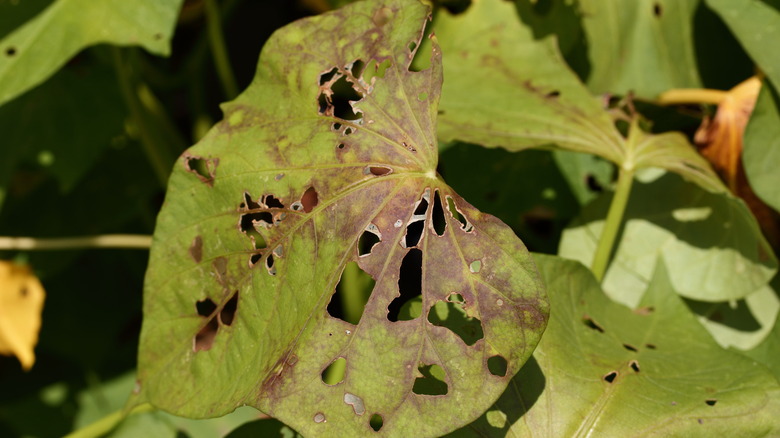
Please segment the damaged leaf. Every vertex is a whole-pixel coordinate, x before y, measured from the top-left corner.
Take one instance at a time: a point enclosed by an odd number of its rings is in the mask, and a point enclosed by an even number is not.
[[[170,51],[169,42],[182,0],[147,0],[128,2],[121,0],[105,0],[97,2],[90,0],[57,0],[22,25],[0,39],[0,105],[44,81],[83,48],[101,43],[112,43],[120,45],[139,45],[157,55],[167,55]],[[18,7],[27,7],[16,2],[0,3],[0,15]],[[38,43],[45,40],[46,44]]]
[[[158,220],[145,284],[144,317],[139,355],[138,403],[146,400],[165,411],[192,417],[216,417],[245,404],[254,406],[308,436],[408,436],[438,436],[474,420],[494,401],[533,351],[545,327],[549,311],[544,289],[530,254],[506,225],[472,207],[437,176],[436,116],[441,80],[441,54],[434,40],[430,69],[418,72],[408,69],[429,18],[429,10],[414,0],[393,0],[362,3],[291,24],[273,35],[262,51],[254,83],[236,100],[223,106],[225,118],[182,156],[171,176],[166,200]],[[375,284],[356,325],[330,315],[328,309],[344,269],[353,261]],[[399,310],[418,298],[422,314],[408,318]],[[498,360],[504,362],[504,373],[492,373],[490,364]]]
[[[44,289],[38,279],[27,266],[21,266],[11,262],[0,261],[0,354],[7,355],[15,355],[21,363],[24,369],[29,370],[35,362],[35,355],[33,350],[38,340],[38,335],[41,324],[41,316],[45,295]]]
[[[437,17],[436,34],[446,54],[447,79],[444,84],[440,109],[439,135],[443,141],[460,140],[491,147],[500,146],[512,151],[535,147],[558,148],[597,155],[608,160],[629,171],[647,167],[659,167],[675,172],[715,193],[726,190],[708,164],[680,134],[648,135],[635,126],[627,139],[623,137],[613,123],[612,117],[578,79],[562,59],[552,38],[536,40],[530,30],[518,21],[512,3],[498,0],[478,0],[463,14],[456,16],[443,12]]]
[[[588,270],[579,264],[550,256],[537,256],[536,260],[540,267],[554,310],[546,332],[533,357],[513,380],[510,387],[480,419],[449,436],[473,437],[672,436],[773,436],[778,433],[777,410],[780,406],[780,385],[767,368],[737,353],[724,350],[712,340],[677,296],[662,264],[658,265],[647,293],[641,301],[642,311],[633,311],[607,299]]]

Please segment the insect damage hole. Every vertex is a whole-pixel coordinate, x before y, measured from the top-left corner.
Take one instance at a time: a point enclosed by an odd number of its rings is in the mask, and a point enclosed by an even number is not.
[[[508,364],[506,359],[499,355],[494,355],[487,360],[488,369],[491,374],[495,376],[501,377],[505,377],[507,373],[508,368]]]
[[[347,360],[343,357],[338,357],[329,364],[321,373],[321,378],[324,384],[332,386],[339,384],[344,380],[346,372],[346,366]]]
[[[446,382],[446,376],[444,371],[439,365],[435,364],[426,365],[421,363],[418,367],[418,373],[422,376],[416,378],[412,389],[413,393],[420,395],[429,395],[433,396],[442,395],[446,395],[448,391],[448,385]]]
[[[379,414],[375,413],[370,417],[369,424],[372,429],[376,432],[378,432],[383,426],[383,417]]]
[[[196,175],[200,180],[209,186],[213,186],[217,166],[220,160],[216,158],[203,159],[205,158],[187,155],[186,155],[184,157],[184,164],[185,170]]]
[[[431,215],[431,224],[433,229],[437,236],[443,236],[446,230],[446,219],[444,213],[440,195],[438,190],[434,190],[434,198],[433,207]]]
[[[468,233],[472,231],[473,227],[468,221],[462,213],[457,207],[453,199],[449,195],[446,198],[450,215],[456,220],[460,222],[461,226],[460,228],[465,232]]]
[[[17,50],[14,46],[10,46],[6,48],[5,52],[6,56],[11,57],[12,57],[17,54]]]
[[[319,114],[326,116],[332,116],[343,120],[352,121],[359,124],[362,120],[362,112],[352,106],[363,99],[363,95],[348,78],[347,76],[339,73],[335,73],[332,77],[324,82],[322,81],[328,76],[320,75],[320,94],[318,97],[318,104]]]
[[[217,307],[213,300],[207,298],[196,302],[196,311],[199,316],[207,319],[207,323],[200,329],[193,339],[193,352],[206,351],[211,349],[219,327],[216,315],[213,315],[217,308]]]
[[[412,216],[407,225],[405,235],[401,242],[403,248],[409,248],[417,246],[423,235],[427,212],[429,204],[430,194],[430,189],[426,188],[421,198],[415,205],[415,209]]]
[[[590,327],[588,328],[598,331],[599,333],[603,333],[606,331],[588,315],[584,315],[582,319],[583,322],[585,326]]]
[[[640,369],[639,364],[637,360],[633,360],[629,362],[630,369],[631,368],[634,372],[639,373],[640,371]]]
[[[377,244],[381,242],[381,233],[378,228],[374,223],[369,224],[361,235],[358,242],[358,255],[361,257],[369,255]]]
[[[239,296],[239,292],[235,291],[233,295],[227,302],[223,307],[219,314],[219,322],[224,325],[229,326],[233,323],[237,309]]]
[[[478,318],[467,315],[462,298],[459,294],[451,294],[460,297],[460,301],[451,298],[446,301],[438,301],[429,309],[427,321],[436,326],[447,328],[459,337],[466,345],[471,346],[484,337],[481,321]]]
[[[707,399],[706,401],[705,399],[705,404],[709,406],[715,406],[717,402],[717,399]]]
[[[611,384],[612,383],[614,382],[618,375],[618,372],[616,371],[612,371],[603,376],[603,380]]]
[[[375,281],[369,274],[362,270],[356,262],[349,262],[345,267],[343,272],[329,303],[326,309],[328,314],[332,317],[353,324],[357,325],[362,317],[367,302],[375,285]]]
[[[392,322],[415,319],[412,315],[407,312],[401,312],[402,307],[418,297],[421,297],[422,285],[422,251],[418,249],[414,248],[409,250],[403,259],[401,264],[398,283],[399,295],[392,301],[388,307],[387,319]]]

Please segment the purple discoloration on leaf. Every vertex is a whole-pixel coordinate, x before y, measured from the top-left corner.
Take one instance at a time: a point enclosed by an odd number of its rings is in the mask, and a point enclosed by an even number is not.
[[[209,187],[192,178],[188,169],[175,170],[160,219],[146,283],[145,316],[139,367],[146,397],[159,407],[187,416],[214,416],[248,403],[281,420],[303,433],[318,436],[400,435],[414,420],[416,436],[438,436],[477,417],[495,400],[532,352],[541,335],[549,310],[544,290],[529,252],[506,225],[472,207],[436,176],[437,154],[436,121],[441,82],[441,56],[434,37],[430,70],[410,71],[410,39],[418,46],[429,17],[427,9],[413,0],[388,0],[384,2],[361,2],[341,10],[295,23],[271,37],[263,51],[254,83],[235,101],[224,106],[225,117],[187,156],[220,156],[220,170]],[[353,261],[376,282],[357,326],[331,317],[326,310],[346,265]],[[218,327],[210,349],[193,354],[191,340],[204,326],[207,317],[192,318],[192,303],[206,296],[215,302]],[[408,320],[388,321],[388,306],[399,296],[407,277],[413,279],[423,315]],[[447,391],[436,395],[414,394],[419,365],[440,367]],[[345,358],[346,372],[339,385],[325,385],[320,374],[336,358]],[[193,263],[194,255],[183,255],[196,237],[208,232],[211,237],[201,242],[201,253],[214,257],[211,263]],[[486,358],[497,355],[507,358],[505,377],[495,377],[486,370]],[[381,412],[382,426],[377,432],[371,431],[366,413]],[[414,253],[414,273],[404,271],[403,260]],[[202,386],[202,375],[223,391],[218,394]],[[358,249],[365,233],[373,236],[365,251]],[[448,324],[453,321],[467,322],[466,333]],[[456,421],[441,413],[459,411]]]

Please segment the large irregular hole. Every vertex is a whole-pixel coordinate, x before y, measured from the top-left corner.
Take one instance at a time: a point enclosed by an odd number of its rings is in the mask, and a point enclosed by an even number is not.
[[[213,186],[216,170],[219,160],[216,158],[205,159],[201,157],[186,155],[184,157],[184,164],[185,170],[196,175],[200,180],[210,186]]]
[[[420,200],[416,203],[414,212],[406,228],[406,232],[402,241],[402,247],[409,248],[417,246],[424,232],[424,228],[430,197],[430,189],[426,188]]]
[[[352,104],[359,101],[365,96],[348,80],[348,76],[340,73],[334,68],[328,72],[320,75],[319,83],[320,93],[318,97],[318,110],[321,115],[332,116],[345,120],[355,121],[359,122],[362,118],[362,112],[353,108]],[[363,69],[363,65],[362,61],[355,61],[350,67],[352,71],[362,73]]]
[[[370,254],[373,249],[375,245],[381,242],[381,233],[376,225],[372,223],[365,230],[361,235],[358,242],[358,252],[359,256],[365,256]]]
[[[327,72],[320,75],[319,85],[322,86],[331,81],[332,81],[338,72],[338,69],[334,67],[334,68]]]
[[[319,200],[317,191],[313,187],[309,187],[304,193],[302,197],[300,202],[302,206],[303,212],[307,213],[311,212],[318,204]]]
[[[239,294],[237,290],[233,295],[223,307],[219,314],[219,321],[224,325],[230,326],[234,320],[237,309]]]
[[[497,376],[502,377],[506,376],[507,372],[508,366],[507,360],[503,357],[499,355],[495,355],[487,359],[487,364],[489,372],[493,375]]]
[[[358,59],[348,66],[347,70],[349,71],[352,76],[356,79],[361,77],[366,65],[363,61]]]
[[[418,249],[414,248],[409,250],[403,259],[401,264],[398,283],[399,292],[399,296],[392,301],[388,307],[388,312],[387,317],[389,321],[396,322],[400,320],[406,320],[399,316],[400,310],[404,304],[417,297],[421,296],[422,286],[422,251]]]
[[[374,413],[371,417],[369,422],[370,426],[373,430],[377,432],[382,428],[383,424],[383,418],[380,414]]]
[[[202,351],[206,351],[211,349],[219,327],[217,320],[216,315],[213,315],[217,308],[216,304],[209,298],[207,298],[196,302],[196,310],[199,316],[207,319],[207,323],[201,328],[195,336],[193,342],[193,348],[194,352]]]
[[[325,368],[321,374],[322,382],[328,385],[335,385],[340,383],[344,380],[346,371],[346,359],[343,357],[339,357],[333,361]]]
[[[484,337],[481,321],[477,318],[468,316],[463,307],[462,297],[458,294],[454,294],[461,299],[451,299],[446,302],[440,301],[430,308],[428,315],[428,321],[434,325],[447,328],[461,338],[465,344],[471,346]]]
[[[431,218],[433,229],[437,236],[443,236],[446,230],[446,221],[440,196],[438,189],[434,193],[434,199],[432,213]]]
[[[461,226],[460,228],[465,232],[470,232],[473,230],[473,226],[469,222],[456,206],[454,200],[448,196],[446,197],[447,201],[448,209],[452,217],[459,222],[460,222]]]
[[[196,302],[196,309],[199,316],[205,317],[209,317],[213,314],[217,307],[215,303],[209,298],[205,298],[207,299],[201,300]]]
[[[361,318],[366,304],[375,284],[374,280],[369,274],[362,270],[356,262],[349,262],[345,267],[335,291],[327,307],[327,311],[330,316],[357,325]]]
[[[416,378],[412,389],[413,393],[420,395],[446,395],[448,391],[448,387],[444,370],[439,365],[435,364],[427,365],[421,364],[418,367],[418,371],[422,376]]]

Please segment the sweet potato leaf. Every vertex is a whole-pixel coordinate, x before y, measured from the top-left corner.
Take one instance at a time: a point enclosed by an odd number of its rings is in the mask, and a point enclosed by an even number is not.
[[[199,143],[186,151],[175,168],[158,221],[145,284],[144,317],[139,355],[139,398],[172,413],[194,417],[218,416],[245,404],[257,407],[308,436],[359,436],[378,431],[377,436],[436,436],[470,422],[492,404],[532,352],[546,325],[549,307],[537,270],[526,248],[502,222],[473,208],[437,177],[436,115],[441,82],[441,54],[434,40],[430,69],[418,72],[409,69],[430,12],[415,0],[355,3],[343,9],[294,23],[275,33],[263,49],[254,82],[239,98],[223,107],[225,118]],[[353,261],[376,282],[357,325],[330,316],[328,306],[345,266]],[[451,306],[472,328],[467,338],[430,313]],[[400,312],[401,306],[421,295],[422,314],[407,321]],[[337,361],[346,371],[334,378],[324,372]],[[497,361],[506,365],[500,373],[490,366]]]
[[[636,306],[650,281],[658,263],[665,263],[673,288],[685,297],[708,302],[724,301],[743,298],[767,284],[777,270],[777,261],[771,248],[762,235],[754,218],[741,200],[728,195],[708,193],[692,184],[687,184],[674,174],[666,174],[651,182],[634,184],[631,198],[626,209],[625,224],[615,250],[614,261],[607,270],[603,285],[605,291],[614,299],[632,307]],[[570,229],[564,231],[559,251],[560,255],[590,264],[612,196],[605,195],[586,207]]]
[[[530,30],[518,21],[512,4],[495,0],[480,0],[472,5],[466,13],[456,16],[443,13],[437,18],[436,33],[444,52],[449,55],[445,60],[447,75],[442,94],[439,136],[447,142],[456,139],[491,147],[500,146],[513,151],[534,147],[550,147],[595,154],[631,171],[645,167],[659,167],[675,172],[713,192],[725,191],[724,187],[705,160],[701,158],[683,136],[678,134],[648,135],[634,125],[626,140],[614,125],[611,116],[590,93],[563,61],[552,38],[536,40]]]
[[[611,301],[604,295],[590,272],[580,264],[550,256],[536,256],[554,309],[545,335],[534,354],[493,407],[474,423],[450,435],[454,437],[563,436],[775,436],[780,428],[776,413],[780,403],[780,385],[767,368],[737,353],[724,350],[710,339],[674,291],[663,264],[659,264],[647,293],[642,300],[640,309],[633,311]]]
[[[743,161],[746,174],[752,188],[761,199],[776,210],[780,211],[780,186],[777,182],[777,170],[780,163],[780,99],[776,90],[778,90],[765,80],[751,117],[745,130],[744,141]]]
[[[56,71],[75,54],[86,47],[101,43],[111,43],[119,45],[138,45],[155,54],[167,55],[169,51],[169,42],[182,0],[145,0],[130,2],[119,0],[111,0],[95,2],[91,0],[57,0],[24,24],[0,39],[0,105],[42,82]],[[2,2],[0,6],[0,15],[18,7],[19,2]]]

